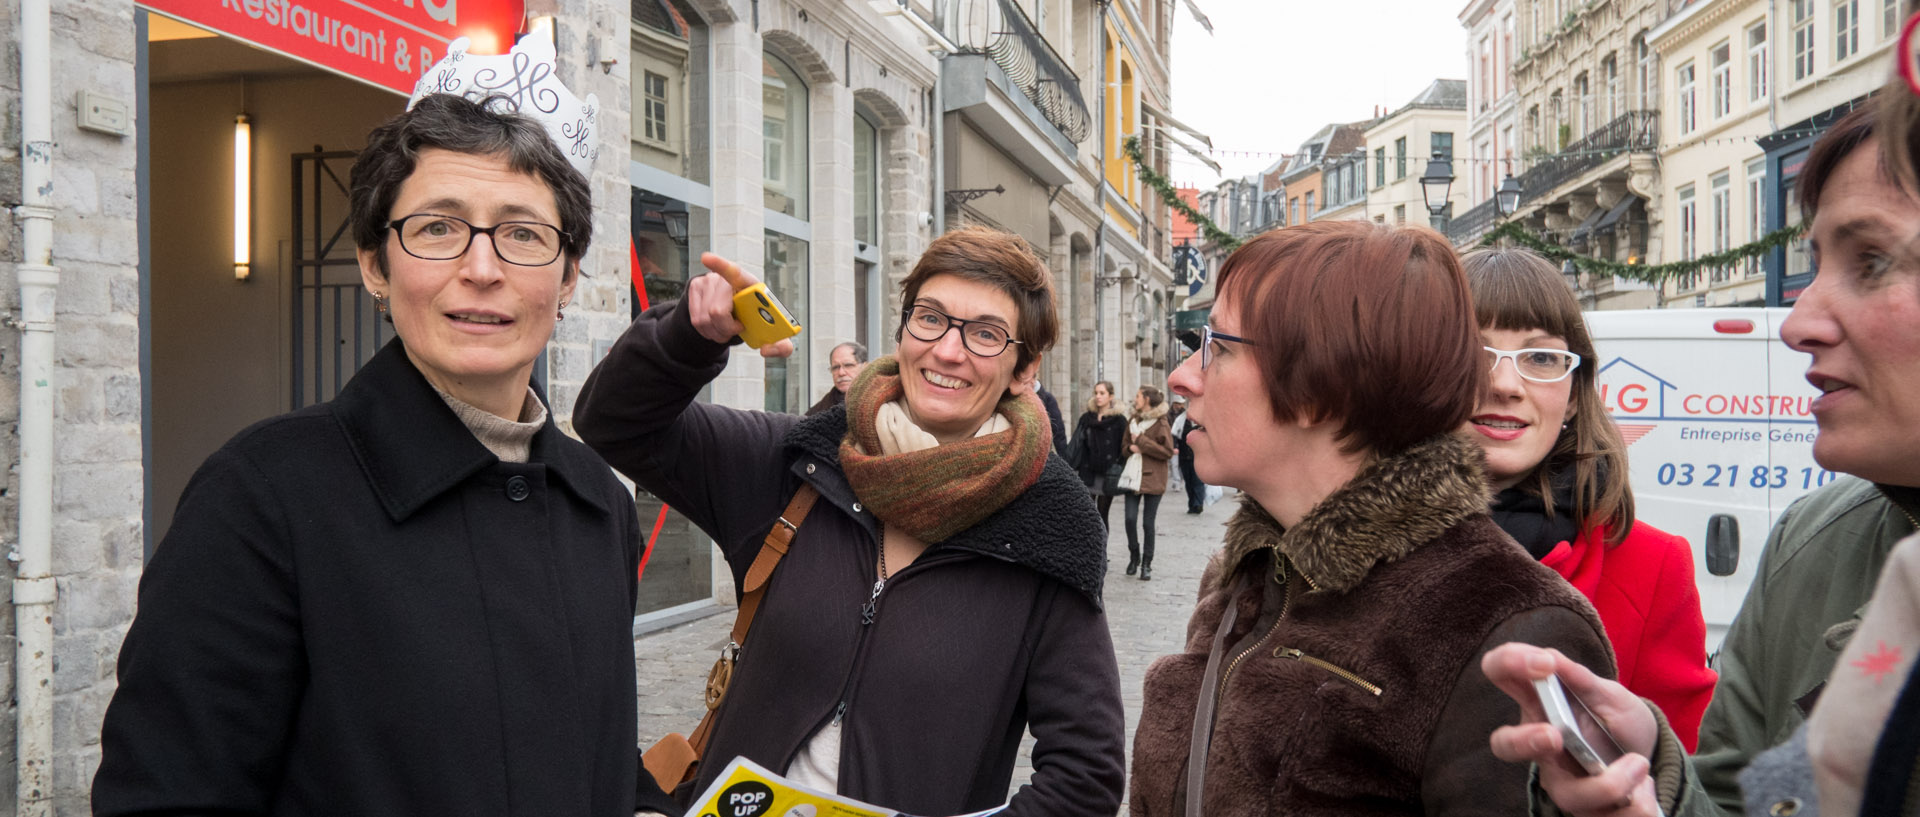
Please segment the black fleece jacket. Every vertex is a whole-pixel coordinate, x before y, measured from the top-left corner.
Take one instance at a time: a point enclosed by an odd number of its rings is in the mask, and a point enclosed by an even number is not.
[[[716,723],[695,790],[703,789],[733,756],[744,756],[775,770],[786,769],[807,739],[837,717],[843,724],[839,792],[913,814],[954,814],[991,808],[1005,801],[1020,740],[1029,727],[1035,737],[1032,783],[1013,797],[1007,815],[1111,815],[1118,809],[1123,783],[1124,728],[1116,662],[1099,595],[1105,566],[1102,530],[1085,490],[1064,462],[1052,455],[1038,483],[977,526],[937,544],[888,580],[870,625],[860,615],[873,585],[877,556],[876,523],[852,493],[838,464],[837,447],[846,430],[844,407],[808,419],[695,403],[697,391],[724,369],[728,348],[700,337],[678,304],[662,304],[639,317],[585,383],[573,413],[577,430],[614,466],[681,511],[717,541],[739,582],[777,516],[804,479],[821,495],[772,577]]]

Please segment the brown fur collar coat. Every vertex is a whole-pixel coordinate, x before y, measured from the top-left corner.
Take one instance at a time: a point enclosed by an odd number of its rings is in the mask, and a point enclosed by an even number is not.
[[[1482,653],[1511,639],[1552,646],[1610,676],[1614,665],[1601,625],[1584,597],[1504,534],[1486,515],[1487,492],[1480,449],[1470,441],[1445,434],[1371,463],[1289,530],[1249,500],[1228,524],[1225,546],[1205,573],[1184,652],[1157,660],[1146,677],[1142,718],[1136,735],[1130,801],[1133,815],[1184,815],[1189,748],[1199,690],[1212,643],[1227,604],[1236,604],[1239,615],[1225,642],[1201,803],[1205,815],[1326,814],[1525,814],[1528,768],[1498,761],[1487,747],[1491,729],[1518,720],[1518,708],[1478,672]]]

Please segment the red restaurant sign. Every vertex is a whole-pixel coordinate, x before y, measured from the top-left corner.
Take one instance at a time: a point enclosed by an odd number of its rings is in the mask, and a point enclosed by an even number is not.
[[[447,44],[461,36],[472,38],[471,53],[484,55],[507,53],[524,19],[523,0],[141,0],[140,5],[156,12],[408,95],[419,77],[446,53]]]

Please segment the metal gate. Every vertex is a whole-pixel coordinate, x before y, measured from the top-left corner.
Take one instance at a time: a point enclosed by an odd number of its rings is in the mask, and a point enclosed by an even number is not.
[[[316,145],[313,152],[292,155],[292,216],[291,407],[295,409],[333,399],[351,376],[387,342],[391,329],[363,287],[349,226],[346,177],[357,151],[327,151]]]

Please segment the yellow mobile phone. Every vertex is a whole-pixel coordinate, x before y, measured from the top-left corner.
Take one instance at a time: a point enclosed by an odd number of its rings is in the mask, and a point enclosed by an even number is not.
[[[764,283],[756,283],[733,296],[733,316],[744,326],[739,336],[748,345],[756,349],[799,334],[803,328],[793,320],[790,313],[768,289]]]

